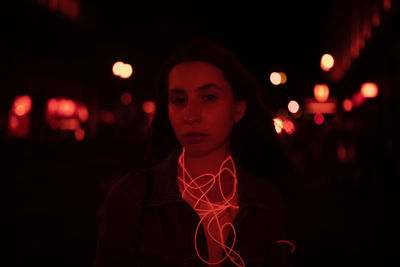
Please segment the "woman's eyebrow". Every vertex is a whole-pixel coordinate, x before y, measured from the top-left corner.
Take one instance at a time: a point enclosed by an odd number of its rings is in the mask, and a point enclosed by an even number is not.
[[[208,84],[206,84],[196,89],[197,91],[201,91],[211,88],[215,88],[222,91],[223,89],[217,85],[212,83]],[[171,93],[184,93],[185,91],[186,90],[175,88],[174,88],[167,90]]]

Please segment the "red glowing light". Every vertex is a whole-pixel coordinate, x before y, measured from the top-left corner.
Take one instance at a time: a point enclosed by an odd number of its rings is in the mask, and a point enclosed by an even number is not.
[[[375,98],[378,94],[378,86],[374,83],[369,82],[367,83],[363,83],[360,90],[363,97],[368,98]]]
[[[293,100],[289,102],[288,105],[288,110],[292,113],[297,113],[299,110],[299,104],[294,100]]]
[[[47,101],[47,113],[52,114],[56,114],[58,109],[58,101],[56,99],[52,98]]]
[[[145,101],[142,106],[143,113],[144,112],[148,114],[154,114],[156,109],[156,104],[152,101]]]
[[[14,101],[12,109],[12,112],[18,116],[23,116],[27,114],[31,111],[32,105],[32,101],[30,96],[28,95],[23,95],[21,96],[17,96]]]
[[[375,12],[372,17],[372,24],[375,28],[379,27],[380,23],[380,17],[379,12]]]
[[[290,120],[286,120],[284,121],[283,122],[283,129],[286,130],[284,131],[290,135],[294,133],[295,131],[295,127],[292,121]]]
[[[68,119],[61,119],[57,122],[58,124],[58,128],[62,130],[75,130],[79,129],[80,125],[79,120],[74,118],[70,118]]]
[[[129,93],[127,92],[121,95],[121,103],[125,105],[129,105],[132,101],[132,95]]]
[[[366,99],[359,90],[358,92],[353,95],[351,99],[354,105],[354,106],[358,106],[362,104],[366,101]]]
[[[346,148],[342,145],[338,145],[337,150],[337,155],[339,160],[341,161],[345,161],[347,157],[347,155]]]
[[[287,77],[285,73],[281,72],[277,73],[281,76],[281,80],[280,84],[285,84],[287,81]]]
[[[332,55],[328,54],[324,54],[321,58],[320,65],[323,71],[329,71],[334,65],[334,59]]]
[[[86,122],[89,117],[88,109],[84,104],[78,103],[72,100],[63,98],[52,98],[47,101],[46,116],[49,121],[51,117],[77,117],[82,122]]]
[[[133,73],[133,69],[131,65],[120,61],[119,61],[115,63],[114,64],[112,68],[113,74],[122,78],[125,79],[129,78],[132,74]]]
[[[283,121],[279,118],[274,118],[273,121],[275,129],[278,134],[282,132],[283,126]]]
[[[391,0],[384,0],[383,3],[383,7],[385,11],[390,11],[391,7]]]
[[[318,113],[314,115],[314,121],[317,125],[321,125],[324,121],[324,116],[322,114]]]
[[[343,109],[346,111],[351,111],[353,108],[353,102],[349,99],[345,99],[342,104]]]
[[[100,117],[102,121],[110,125],[114,123],[115,121],[115,116],[112,112],[108,111],[103,111],[100,113]]]
[[[81,122],[85,122],[88,121],[89,115],[88,110],[85,105],[79,104],[78,107],[78,117]]]
[[[233,250],[236,240],[236,232],[232,223],[232,219],[221,216],[231,210],[237,214],[239,207],[237,204],[237,181],[235,163],[230,155],[221,165],[219,172],[215,175],[211,173],[207,173],[192,179],[185,167],[184,157],[185,147],[181,154],[178,161],[183,173],[182,177],[178,176],[179,185],[182,194],[182,198],[194,199],[193,208],[199,215],[201,219],[196,228],[194,240],[196,252],[199,258],[206,264],[218,264],[224,261],[228,258],[237,266],[245,266],[245,263],[239,254]],[[206,228],[208,236],[223,249],[226,255],[216,262],[210,262],[201,256],[198,250],[197,243],[197,236],[199,228],[202,224]],[[221,178],[222,172],[226,172],[232,180],[233,187],[229,196],[226,196],[222,187]],[[219,196],[223,199],[219,202],[211,202],[208,197],[207,193],[216,188],[219,192]],[[232,248],[225,244],[225,239],[227,227],[233,231],[233,239]],[[198,181],[204,177],[210,177],[206,183]],[[225,164],[233,168],[223,167]]]
[[[8,135],[13,136],[21,138],[27,137],[29,135],[30,127],[30,120],[29,116],[19,116],[15,114],[11,113],[10,114],[8,122]]]
[[[323,84],[316,84],[314,88],[314,96],[317,101],[322,102],[326,102],[329,98],[329,88],[327,85]]]
[[[277,85],[281,84],[282,80],[282,79],[281,75],[277,72],[272,72],[270,75],[270,80],[273,85]]]
[[[82,141],[85,137],[85,131],[81,128],[77,129],[76,129],[74,133],[75,137],[76,140],[78,141]]]
[[[120,61],[119,61],[115,63],[114,64],[112,68],[113,73],[115,76],[119,76],[120,75],[120,71],[121,65],[122,67],[124,63]]]
[[[74,101],[67,99],[62,99],[58,101],[58,104],[57,115],[61,116],[70,117],[75,114],[76,110],[76,105]]]
[[[17,117],[15,116],[10,116],[9,121],[9,128],[13,130],[17,129],[19,125],[19,122]]]
[[[132,75],[133,71],[132,66],[129,64],[122,64],[124,65],[120,66],[119,71],[119,76],[122,78],[126,79],[128,78]]]

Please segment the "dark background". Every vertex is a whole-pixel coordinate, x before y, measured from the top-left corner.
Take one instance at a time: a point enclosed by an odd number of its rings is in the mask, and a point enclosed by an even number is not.
[[[3,210],[2,247],[4,266],[89,266],[95,253],[98,210],[110,185],[130,169],[141,165],[147,117],[141,108],[142,101],[153,99],[156,74],[167,57],[180,43],[193,36],[203,36],[220,42],[233,51],[246,66],[253,71],[263,84],[267,101],[275,112],[285,109],[289,100],[296,99],[302,108],[304,99],[312,96],[315,83],[328,83],[331,96],[339,100],[338,112],[327,116],[323,125],[316,125],[310,116],[305,115],[295,120],[295,134],[280,134],[282,147],[291,160],[296,175],[281,185],[295,188],[295,193],[284,197],[288,200],[288,239],[296,245],[296,250],[291,256],[295,266],[399,266],[398,243],[400,221],[396,218],[400,176],[399,143],[400,34],[399,1],[287,1],[171,2],[134,1],[128,5],[125,1],[70,0],[66,1],[21,1],[1,3],[0,40],[0,135],[3,169],[1,180]],[[89,110],[89,121],[81,126],[86,130],[85,140],[77,142],[72,131],[51,130],[44,120],[47,100],[53,97],[65,97],[86,103]],[[29,135],[24,138],[11,137],[8,132],[8,119],[15,95],[29,94],[33,102]],[[369,9],[379,14],[379,25],[371,28],[371,36],[356,56],[350,56],[349,48],[354,44],[352,37],[359,27]],[[341,109],[341,101],[353,95],[366,80],[379,85],[379,95],[347,113]],[[131,78],[124,80],[114,76],[111,71],[112,65],[119,60],[132,64],[135,72]],[[326,51],[338,56],[334,69],[327,74],[319,68],[320,57]],[[288,77],[286,85],[274,86],[268,82],[271,71],[284,71]],[[79,4],[79,15],[75,17],[65,15],[58,8],[65,2]],[[116,117],[114,124],[106,124],[98,118],[101,111],[111,111]],[[353,158],[339,159],[337,150],[340,145],[354,150]],[[128,105],[121,104],[120,95],[130,91],[134,100]],[[384,8],[387,2],[392,3],[389,9]],[[346,58],[350,63],[345,67]]]

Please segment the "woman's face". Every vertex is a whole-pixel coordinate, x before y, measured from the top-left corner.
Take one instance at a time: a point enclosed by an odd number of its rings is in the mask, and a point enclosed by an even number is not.
[[[177,65],[170,71],[168,79],[168,108],[169,118],[177,138],[181,145],[185,147],[186,152],[194,156],[202,156],[218,149],[229,149],[229,137],[234,123],[239,121],[244,115],[246,108],[246,102],[242,101],[235,102],[230,84],[226,80],[221,70],[211,64],[199,61],[181,63]]]

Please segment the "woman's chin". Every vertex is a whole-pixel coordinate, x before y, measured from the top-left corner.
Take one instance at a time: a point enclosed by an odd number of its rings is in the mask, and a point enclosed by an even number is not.
[[[205,144],[200,144],[200,143],[198,144],[188,144],[184,145],[185,149],[185,154],[192,157],[201,157],[206,155],[210,153],[210,149],[207,149],[207,145],[206,147]]]

